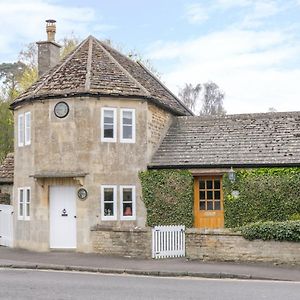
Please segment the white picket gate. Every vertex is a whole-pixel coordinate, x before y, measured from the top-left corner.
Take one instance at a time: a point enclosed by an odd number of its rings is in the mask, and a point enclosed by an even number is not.
[[[4,205],[0,204],[0,244],[1,246],[5,246],[12,247],[13,245],[13,206],[9,205]]]
[[[164,258],[177,257],[181,257],[185,256],[185,226],[155,226],[152,230],[152,258]]]

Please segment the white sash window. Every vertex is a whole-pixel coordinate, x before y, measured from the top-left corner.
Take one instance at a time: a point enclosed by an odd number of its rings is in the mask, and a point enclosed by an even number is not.
[[[30,145],[31,143],[31,113],[29,112],[24,113],[26,114],[19,114],[18,117],[18,122],[17,126],[18,130],[18,145],[19,147],[23,147],[25,145]]]
[[[120,114],[120,133],[121,131],[120,141],[123,143],[135,143],[135,109],[121,109]]]

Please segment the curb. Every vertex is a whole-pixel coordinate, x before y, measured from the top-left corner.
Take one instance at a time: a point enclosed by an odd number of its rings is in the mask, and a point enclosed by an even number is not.
[[[260,280],[273,281],[290,281],[292,280],[274,278],[268,277],[264,277],[254,276],[249,274],[245,274],[219,273],[189,272],[179,271],[158,271],[152,270],[148,271],[146,270],[124,269],[118,269],[102,268],[79,266],[69,266],[49,264],[21,264],[0,264],[0,269],[17,269],[40,270],[67,271],[84,272],[104,274],[119,274],[138,275],[143,276],[166,277],[187,277],[200,278],[223,279]]]

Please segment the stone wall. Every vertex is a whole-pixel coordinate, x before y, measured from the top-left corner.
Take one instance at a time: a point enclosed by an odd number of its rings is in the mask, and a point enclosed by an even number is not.
[[[148,150],[151,158],[151,156],[152,156],[159,145],[161,141],[164,137],[167,131],[168,130],[172,120],[172,115],[166,111],[160,108],[155,105],[149,103],[148,106]]]
[[[300,243],[255,240],[251,241],[244,239],[239,233],[233,233],[228,230],[214,230],[186,229],[186,257],[190,259],[196,259],[210,261],[225,261],[248,262],[266,262],[290,264],[300,264]],[[125,256],[141,258],[151,258],[152,254],[152,237],[151,228],[137,229],[122,229],[101,227],[97,226],[91,230],[92,252],[108,255]]]
[[[54,107],[61,99],[38,101],[24,105],[15,110],[15,126],[17,126],[18,115],[22,113],[31,112],[31,145],[20,147],[15,142],[15,170],[13,203],[15,212],[14,217],[16,247],[39,251],[49,249],[49,217],[50,195],[48,191],[48,186],[69,184],[79,189],[79,182],[68,182],[68,177],[63,178],[65,174],[86,174],[82,179],[81,183],[88,192],[88,197],[86,201],[76,200],[77,220],[77,251],[91,252],[90,228],[96,225],[124,228],[144,227],[146,220],[146,209],[141,198],[141,189],[138,171],[147,169],[147,151],[147,119],[148,109],[146,100],[101,97],[101,99],[92,97],[75,97],[63,99],[71,108],[66,118],[57,118],[54,113]],[[102,107],[114,107],[117,112],[117,143],[101,142],[101,111]],[[100,194],[102,185],[115,185],[117,188],[116,207],[117,205],[116,220],[107,221],[102,219],[101,214]],[[135,109],[136,127],[136,143],[120,143],[120,112],[122,108]],[[120,185],[130,185],[135,186],[136,196],[136,220],[125,220],[121,218]],[[31,194],[30,221],[17,220],[18,207],[18,187],[31,187]],[[47,174],[56,174],[59,181],[49,182]],[[17,127],[15,127],[15,141],[17,141]],[[33,175],[38,175],[39,180],[34,180]]]
[[[253,261],[296,264],[300,264],[300,243],[269,241],[265,241],[259,240],[249,241],[243,238],[240,234],[231,232],[227,230],[206,231],[198,229],[188,229],[186,232],[186,254],[188,258],[215,261],[238,261],[255,262]]]
[[[124,256],[144,258],[151,258],[151,240],[152,242],[151,233],[151,229],[127,229],[107,228],[103,228],[95,227],[91,232],[91,236],[93,251],[97,253],[111,255]]]

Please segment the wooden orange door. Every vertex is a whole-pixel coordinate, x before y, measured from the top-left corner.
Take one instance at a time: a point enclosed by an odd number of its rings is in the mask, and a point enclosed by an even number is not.
[[[195,177],[194,180],[194,227],[199,228],[224,228],[224,214],[223,203],[222,180],[221,176],[208,176],[206,177]]]

